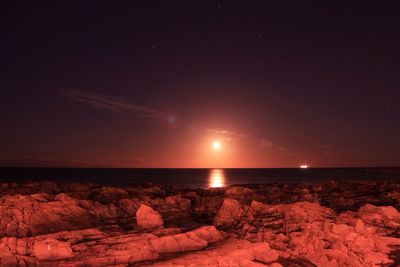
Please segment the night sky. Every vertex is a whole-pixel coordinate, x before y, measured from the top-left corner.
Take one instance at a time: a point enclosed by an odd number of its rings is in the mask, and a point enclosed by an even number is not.
[[[11,1],[1,7],[0,74],[0,165],[93,166],[128,167],[296,167],[304,163],[314,167],[351,166],[400,166],[400,4],[395,1],[327,1],[147,1],[114,1],[50,1]],[[219,142],[220,149],[213,147],[213,142]]]

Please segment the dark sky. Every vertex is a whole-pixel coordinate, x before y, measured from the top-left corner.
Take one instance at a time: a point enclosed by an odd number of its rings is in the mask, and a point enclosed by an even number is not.
[[[316,1],[147,1],[114,1],[52,1],[46,4],[41,1],[11,1],[1,7],[0,78],[0,165],[27,164],[153,167],[295,167],[301,164],[316,166],[400,166],[400,4],[396,1]],[[212,149],[212,143],[217,141],[222,145],[219,150]]]

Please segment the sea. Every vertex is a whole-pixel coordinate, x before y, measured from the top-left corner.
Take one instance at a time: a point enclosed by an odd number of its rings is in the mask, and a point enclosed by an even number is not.
[[[400,181],[400,167],[383,168],[379,167],[373,168],[309,168],[305,169],[297,168],[273,168],[251,169],[192,169],[128,168],[0,168],[0,182],[20,182],[28,180],[33,181],[45,180],[47,181],[70,182],[86,182],[95,183],[106,186],[126,187],[133,183],[152,183],[166,185],[175,185],[181,188],[212,188],[243,184],[290,183],[311,183],[331,181],[364,180],[395,180]]]

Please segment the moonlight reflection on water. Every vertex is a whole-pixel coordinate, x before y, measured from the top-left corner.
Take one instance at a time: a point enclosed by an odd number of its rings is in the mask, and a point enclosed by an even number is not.
[[[208,183],[210,188],[217,188],[226,186],[225,179],[225,175],[223,170],[221,169],[211,169],[209,175],[209,179]]]

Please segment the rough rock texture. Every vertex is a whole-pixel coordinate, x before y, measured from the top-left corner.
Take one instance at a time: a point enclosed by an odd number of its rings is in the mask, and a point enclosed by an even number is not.
[[[227,228],[232,227],[232,225],[239,221],[245,214],[245,210],[237,200],[233,199],[225,199],[219,211],[215,217],[214,220],[214,224],[219,227],[223,227]],[[248,209],[247,207],[246,210]]]
[[[107,187],[101,187],[103,188],[96,189],[90,194],[89,198],[93,200],[97,201],[103,204],[109,204],[117,202],[119,200],[128,198],[129,196],[128,192],[124,190],[119,188]]]
[[[71,248],[71,244],[68,242],[63,242],[55,239],[49,238],[44,240],[38,240],[33,242],[31,255],[35,257],[39,260],[48,261],[52,261],[64,259],[72,257],[73,253]]]
[[[353,212],[349,211],[341,214],[338,220],[355,226],[360,221],[370,226],[374,226],[376,231],[384,235],[391,235],[395,236],[400,237],[400,214],[394,207],[390,206],[378,207],[368,204],[359,209],[358,212]]]
[[[231,239],[216,247],[214,247],[208,250],[189,254],[179,257],[164,261],[160,261],[149,266],[188,266],[192,267],[199,266],[207,266],[211,267],[216,266],[229,266],[233,267],[246,266],[273,266],[277,267],[282,266],[277,262],[279,257],[278,252],[270,248],[267,243],[254,243],[244,240]]]
[[[336,217],[334,211],[315,203],[299,202],[293,204],[277,205],[268,205],[253,201],[250,206],[243,205],[242,209],[236,206],[233,210],[248,210],[243,216],[238,217],[237,213],[232,215],[230,219],[224,217],[224,221],[229,222],[230,228],[224,228],[233,233],[238,237],[255,242],[267,242],[275,249],[279,250],[281,257],[305,259],[318,266],[373,266],[393,263],[388,255],[393,249],[400,246],[400,238],[385,236],[389,233],[399,232],[400,213],[392,207],[378,207],[367,205],[361,207],[357,213],[345,213]],[[221,218],[220,214],[227,214],[226,210],[232,208],[231,200],[224,202],[216,218]],[[346,225],[340,222],[349,222]]]
[[[163,227],[163,221],[160,214],[154,210],[150,207],[144,204],[142,204],[136,212],[136,215],[137,225],[142,228],[148,229],[160,227]]]
[[[118,264],[129,264],[158,259],[162,254],[173,253],[179,253],[203,249],[210,244],[223,240],[221,233],[213,226],[206,226],[181,234],[179,229],[165,229],[157,232],[149,233],[139,233],[135,231],[124,231],[117,227],[105,229],[90,229],[56,233],[54,234],[37,236],[34,238],[26,238],[16,239],[4,238],[0,240],[1,258],[1,266],[34,266],[39,264],[42,266],[54,266],[54,262],[57,261],[58,266],[108,266]]]
[[[8,236],[23,237],[66,230],[72,230],[86,228],[109,223],[115,223],[120,219],[134,216],[137,205],[136,200],[122,200],[110,205],[104,205],[96,201],[84,200],[79,200],[71,197],[64,193],[56,195],[50,195],[41,193],[30,195],[22,195],[4,196],[0,198],[0,236]]]
[[[92,184],[42,182],[10,183],[0,183],[0,266],[209,266],[400,266],[400,242],[399,183],[394,181],[332,182],[320,184],[281,184],[245,185],[214,189],[178,189],[173,186],[159,186],[152,184],[134,184],[124,189],[100,186]]]

